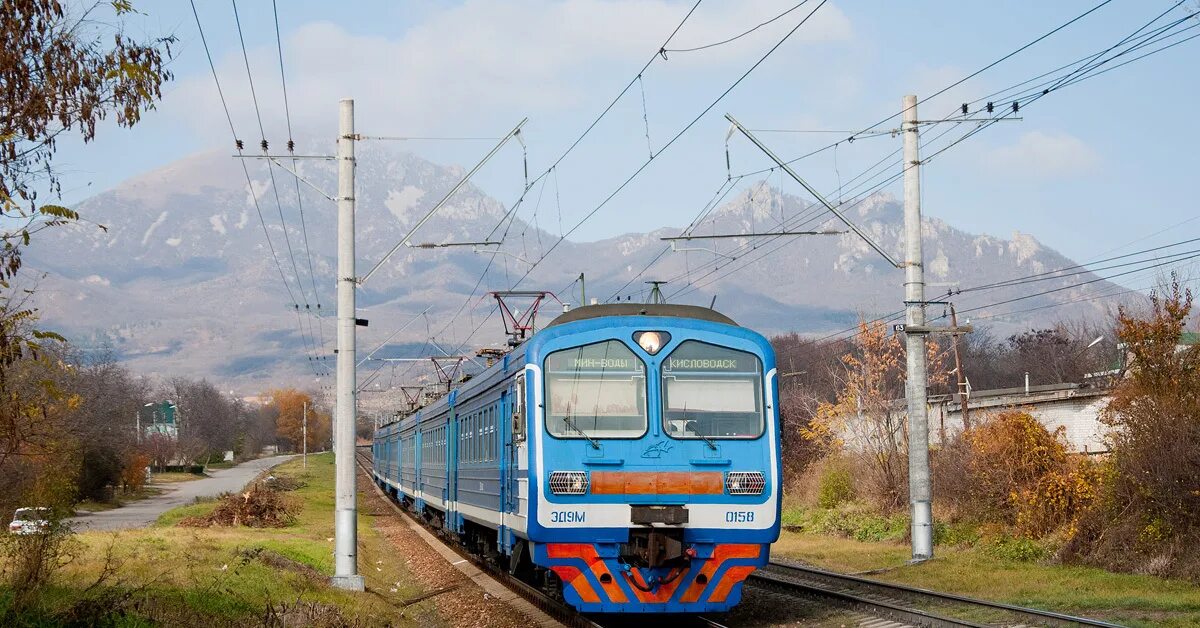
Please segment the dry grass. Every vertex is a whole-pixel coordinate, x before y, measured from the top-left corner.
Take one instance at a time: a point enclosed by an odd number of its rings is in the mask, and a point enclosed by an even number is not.
[[[89,532],[76,535],[81,547],[77,558],[63,571],[55,587],[44,596],[41,616],[30,619],[51,620],[78,603],[87,585],[95,580],[109,547],[119,568],[111,589],[136,591],[122,608],[103,608],[103,612],[126,612],[123,625],[159,624],[236,626],[313,624],[318,625],[416,625],[404,612],[379,595],[342,592],[327,586],[327,577],[332,574],[333,456],[311,456],[304,486],[290,493],[301,505],[294,524],[283,528],[260,529],[241,527],[186,528],[173,525],[185,517],[204,514],[216,507],[217,501],[192,505],[166,513],[154,527],[113,533]],[[371,527],[369,518],[363,517],[359,524],[360,564],[369,588],[378,591],[397,590],[391,595],[402,599],[420,594],[422,589],[396,556],[396,549]],[[278,467],[275,475],[302,475],[298,461]],[[0,590],[0,619],[5,615],[4,592]]]
[[[1094,568],[1000,560],[978,549],[937,548],[935,560],[919,565],[907,565],[909,546],[891,542],[870,543],[828,536],[785,532],[771,550],[775,556],[785,556],[839,572],[851,573],[879,569],[890,569],[870,577],[878,579],[1009,603],[1094,617],[1132,626],[1200,626],[1200,588],[1187,582],[1142,575],[1118,574]]]
[[[152,474],[150,484],[151,485],[173,484],[193,481],[205,478],[208,476],[184,472],[163,472]]]

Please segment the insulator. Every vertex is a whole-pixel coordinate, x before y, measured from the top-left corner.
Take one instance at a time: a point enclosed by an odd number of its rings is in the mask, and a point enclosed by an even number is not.
[[[994,105],[992,102],[988,102],[986,106],[986,110],[988,114],[993,113],[994,109]]]
[[[265,138],[261,140],[260,146],[263,152],[268,152],[268,142]]]
[[[1012,104],[1012,111],[1014,112],[1018,112],[1019,110],[1019,102],[1017,101],[1013,101]]]
[[[294,151],[295,144],[293,139],[289,139],[287,143],[287,146],[289,153],[295,152]]]
[[[968,114],[969,112],[969,107],[967,103],[963,103],[961,106],[961,111],[964,116]]]
[[[239,151],[243,150],[244,146],[244,142],[243,141],[239,139],[235,139],[235,141],[236,149]]]

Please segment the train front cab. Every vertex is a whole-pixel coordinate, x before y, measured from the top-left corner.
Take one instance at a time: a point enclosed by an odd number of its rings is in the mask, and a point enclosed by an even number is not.
[[[690,613],[728,610],[740,601],[742,583],[754,569],[767,563],[770,544],[779,537],[779,435],[774,359],[769,343],[759,335],[734,325],[697,319],[644,316],[580,320],[544,329],[528,346],[526,374],[531,411],[530,440],[533,491],[528,526],[533,561],[561,580],[564,599],[581,611]]]

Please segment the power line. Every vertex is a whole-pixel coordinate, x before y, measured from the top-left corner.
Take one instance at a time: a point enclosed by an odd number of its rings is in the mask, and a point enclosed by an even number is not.
[[[625,94],[629,91],[651,65],[688,20],[699,6],[702,0],[698,0],[691,8],[663,43],[630,81],[625,86],[608,104],[602,111],[551,165],[546,171],[548,173],[560,164],[596,126]]]
[[[286,81],[285,67],[282,49],[281,32],[277,8],[276,0],[272,0],[272,5],[276,36],[282,90],[285,109],[285,117],[288,136],[287,146],[289,153],[294,154],[294,142],[290,114],[290,106]],[[315,275],[307,230],[299,179],[294,177],[295,188],[304,244],[304,254],[306,258],[315,302],[319,315],[321,307],[320,295],[315,282]],[[321,338],[322,353],[326,347],[323,329],[318,318],[318,325]],[[298,169],[296,159],[292,158],[293,170]],[[306,310],[309,308],[306,302]]]
[[[1103,59],[1097,63],[1074,69],[1070,72],[1056,80],[1056,81],[1060,87],[1076,83],[1091,77],[1085,73],[1091,71],[1093,71],[1098,68],[1116,58],[1128,52],[1128,50],[1106,59]],[[1077,65],[1083,60],[1094,61],[1101,58],[1106,54],[1117,48],[1121,45],[1133,41],[1137,41],[1136,36],[1151,25],[1156,22],[1178,5],[1178,3],[1166,12],[1163,12],[1129,35],[1116,44],[1107,48],[1100,52],[1086,57],[1082,60],[1074,62],[1065,66],[1060,67],[1059,70]],[[1001,115],[994,119],[990,120],[979,126],[969,131],[948,145],[929,155],[922,160],[922,164],[928,162],[947,150],[967,139],[998,121],[1011,116],[1017,112],[1015,105],[1012,111]],[[1145,35],[1144,37],[1153,37],[1159,35],[1166,29],[1168,29],[1190,18],[1193,14],[1189,14],[1189,15],[1163,27]],[[1027,103],[1035,101],[1048,94],[1052,90],[1048,89],[1043,89],[1043,90],[1035,94],[1032,101],[1027,101]],[[859,175],[860,176],[869,172],[880,163],[884,161],[889,157],[899,153],[898,149],[878,162],[876,164]],[[684,293],[684,289],[680,289],[670,296],[674,297]],[[1144,40],[1137,44],[1138,47],[1146,45],[1148,40],[1142,39]],[[808,154],[811,155],[829,148],[827,147]],[[729,272],[717,278],[718,279],[728,276]],[[1021,85],[1026,84],[1031,81],[1024,81],[1023,83],[1019,83],[1018,86]],[[944,132],[933,140],[935,140],[946,134]],[[1161,37],[1164,38],[1168,37],[1175,33],[1169,33],[1168,35]],[[1044,77],[1048,74],[1044,74],[1034,79]],[[835,147],[839,143],[835,143],[829,146]],[[724,265],[727,265],[737,260],[732,260]],[[1183,42],[1181,41],[1171,45],[1176,45]],[[945,92],[947,88],[940,91],[939,93]],[[719,262],[718,260],[710,263],[715,264]],[[757,248],[757,244],[751,248]],[[757,171],[760,172],[764,172],[768,170]],[[712,283],[712,281],[710,281],[705,284]],[[1116,68],[1108,68],[1112,70]],[[757,174],[755,173],[747,173],[750,174]],[[744,264],[743,267],[747,265],[749,264]],[[801,158],[797,158],[795,161]],[[775,250],[778,250],[778,246]]]
[[[996,66],[1050,37],[1112,2],[1112,0],[1104,0],[1098,4],[1060,25],[966,76],[941,89],[929,96],[919,99],[914,107],[939,96]],[[896,113],[885,117],[877,122],[867,126],[866,128],[871,128],[885,123],[895,117],[904,114],[907,108]]]
[[[561,229],[561,204],[558,193],[557,168],[592,131],[641,77],[698,8],[702,0],[697,0],[663,42],[634,76],[555,160],[550,166],[532,180],[527,182],[519,198],[501,217],[486,238],[490,240],[503,224],[508,221],[510,229],[518,210],[528,193],[539,180],[554,174],[556,202],[558,209],[560,232],[559,243],[567,236]],[[469,297],[442,329],[442,333],[454,323],[474,297],[475,293],[492,267],[498,252],[493,252]],[[487,319],[483,320],[467,338],[469,340]]]
[[[282,267],[265,222],[257,196],[254,192],[253,184],[244,160],[240,160],[251,198],[261,225],[271,256],[280,278],[295,311],[297,302]],[[215,67],[203,28],[195,4],[194,0],[189,0],[193,14],[203,46],[205,50],[206,56],[231,133],[240,154],[241,142],[237,137],[236,130]],[[300,328],[302,336],[305,332],[301,323]],[[315,374],[317,369],[313,368]]]
[[[748,35],[784,17],[807,3],[810,0],[802,0],[802,1],[776,16],[753,27],[748,30],[727,39],[709,44],[691,48],[671,49],[663,48],[662,53],[675,52],[691,52],[703,50],[732,42]]]
[[[585,222],[602,209],[651,164],[657,157],[663,153],[718,104],[781,46],[819,10],[828,0],[823,0],[790,30],[773,46],[727,88],[668,141],[662,147],[656,154],[644,162],[606,197],[573,226],[540,258],[536,261],[514,285],[518,285],[569,236]]]
[[[244,60],[254,108],[260,132],[261,142],[260,146],[265,154],[267,151],[268,145],[265,135],[265,131],[258,102],[252,73],[248,58],[248,54],[243,35],[236,0],[231,0],[234,15]],[[300,275],[290,241],[279,195],[275,180],[273,167],[269,164],[268,169],[286,244],[291,264],[303,299],[308,306],[308,300],[300,283]]]

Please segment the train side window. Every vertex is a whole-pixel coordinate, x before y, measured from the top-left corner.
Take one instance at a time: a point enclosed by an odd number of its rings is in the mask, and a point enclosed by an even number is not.
[[[525,375],[522,373],[517,376],[514,388],[515,388],[512,406],[513,410],[512,415],[512,433],[514,443],[524,442],[525,438],[525,416],[526,382]]]

